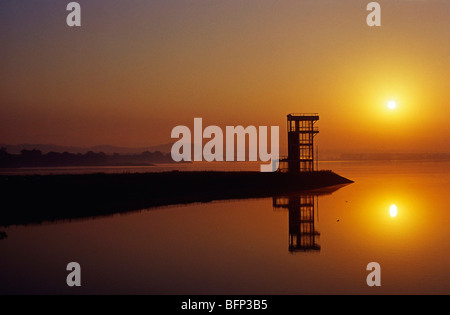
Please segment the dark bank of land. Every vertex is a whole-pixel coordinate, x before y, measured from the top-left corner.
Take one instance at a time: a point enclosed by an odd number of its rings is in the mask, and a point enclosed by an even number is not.
[[[294,174],[288,173],[232,172],[183,172],[173,171],[160,173],[113,174],[59,175],[5,176],[0,176],[0,190],[2,206],[0,212],[0,226],[17,225],[107,215],[161,206],[230,199],[266,197],[331,186],[353,182],[330,171],[307,172]]]

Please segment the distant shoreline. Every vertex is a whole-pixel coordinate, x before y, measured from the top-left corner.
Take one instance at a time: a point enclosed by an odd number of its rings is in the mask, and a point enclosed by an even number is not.
[[[66,152],[53,152],[43,153],[39,150],[22,150],[20,154],[11,154],[7,152],[6,148],[0,148],[0,169],[11,168],[42,167],[73,167],[106,166],[114,167],[115,166],[152,166],[157,163],[161,164],[168,163],[174,163],[170,154],[164,154],[158,151],[154,152],[145,151],[139,154],[108,154],[101,152],[97,153],[89,150],[86,154],[77,153],[77,154]]]
[[[0,166],[0,169],[23,169],[44,168],[68,168],[72,167],[76,168],[91,167],[123,167],[144,166],[156,166],[156,164],[144,163],[118,163],[116,164],[98,164],[86,165],[80,164],[62,165],[56,165],[34,166],[22,166],[8,167],[4,167]],[[165,164],[163,163],[157,163],[160,164]]]

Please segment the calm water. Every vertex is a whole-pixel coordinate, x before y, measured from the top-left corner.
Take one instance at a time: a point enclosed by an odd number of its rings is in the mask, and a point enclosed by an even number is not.
[[[356,182],[327,195],[308,195],[206,203],[146,210],[125,215],[79,221],[50,224],[1,228],[9,236],[0,241],[0,293],[84,293],[201,294],[326,294],[330,293],[395,294],[450,294],[449,240],[450,194],[450,162],[384,162],[371,163],[337,162],[322,162],[321,168],[332,169]],[[70,288],[66,286],[66,265],[73,260],[81,264],[82,288]],[[366,283],[366,265],[373,260],[381,265],[381,287],[368,287]]]

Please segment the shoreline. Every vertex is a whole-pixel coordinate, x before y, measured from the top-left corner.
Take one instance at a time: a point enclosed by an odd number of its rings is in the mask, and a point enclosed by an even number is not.
[[[53,175],[0,175],[0,188],[3,206],[0,212],[0,226],[20,225],[110,215],[155,207],[223,200],[267,197],[353,183],[354,182],[331,171],[318,171],[293,174],[287,173],[235,172],[204,171],[173,171],[169,172],[118,174],[99,173],[95,174]]]

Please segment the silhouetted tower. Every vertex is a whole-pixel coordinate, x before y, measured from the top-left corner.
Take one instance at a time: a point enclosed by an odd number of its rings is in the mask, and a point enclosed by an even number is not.
[[[287,172],[314,171],[314,137],[319,131],[314,125],[319,119],[318,114],[288,114],[287,119],[288,147],[288,155],[287,159],[280,160],[280,171]]]
[[[287,208],[289,212],[289,252],[308,251],[319,251],[321,247],[317,243],[317,239],[320,234],[315,228],[315,203],[318,200],[316,195],[301,195],[299,196],[277,197],[273,197],[273,208]]]

